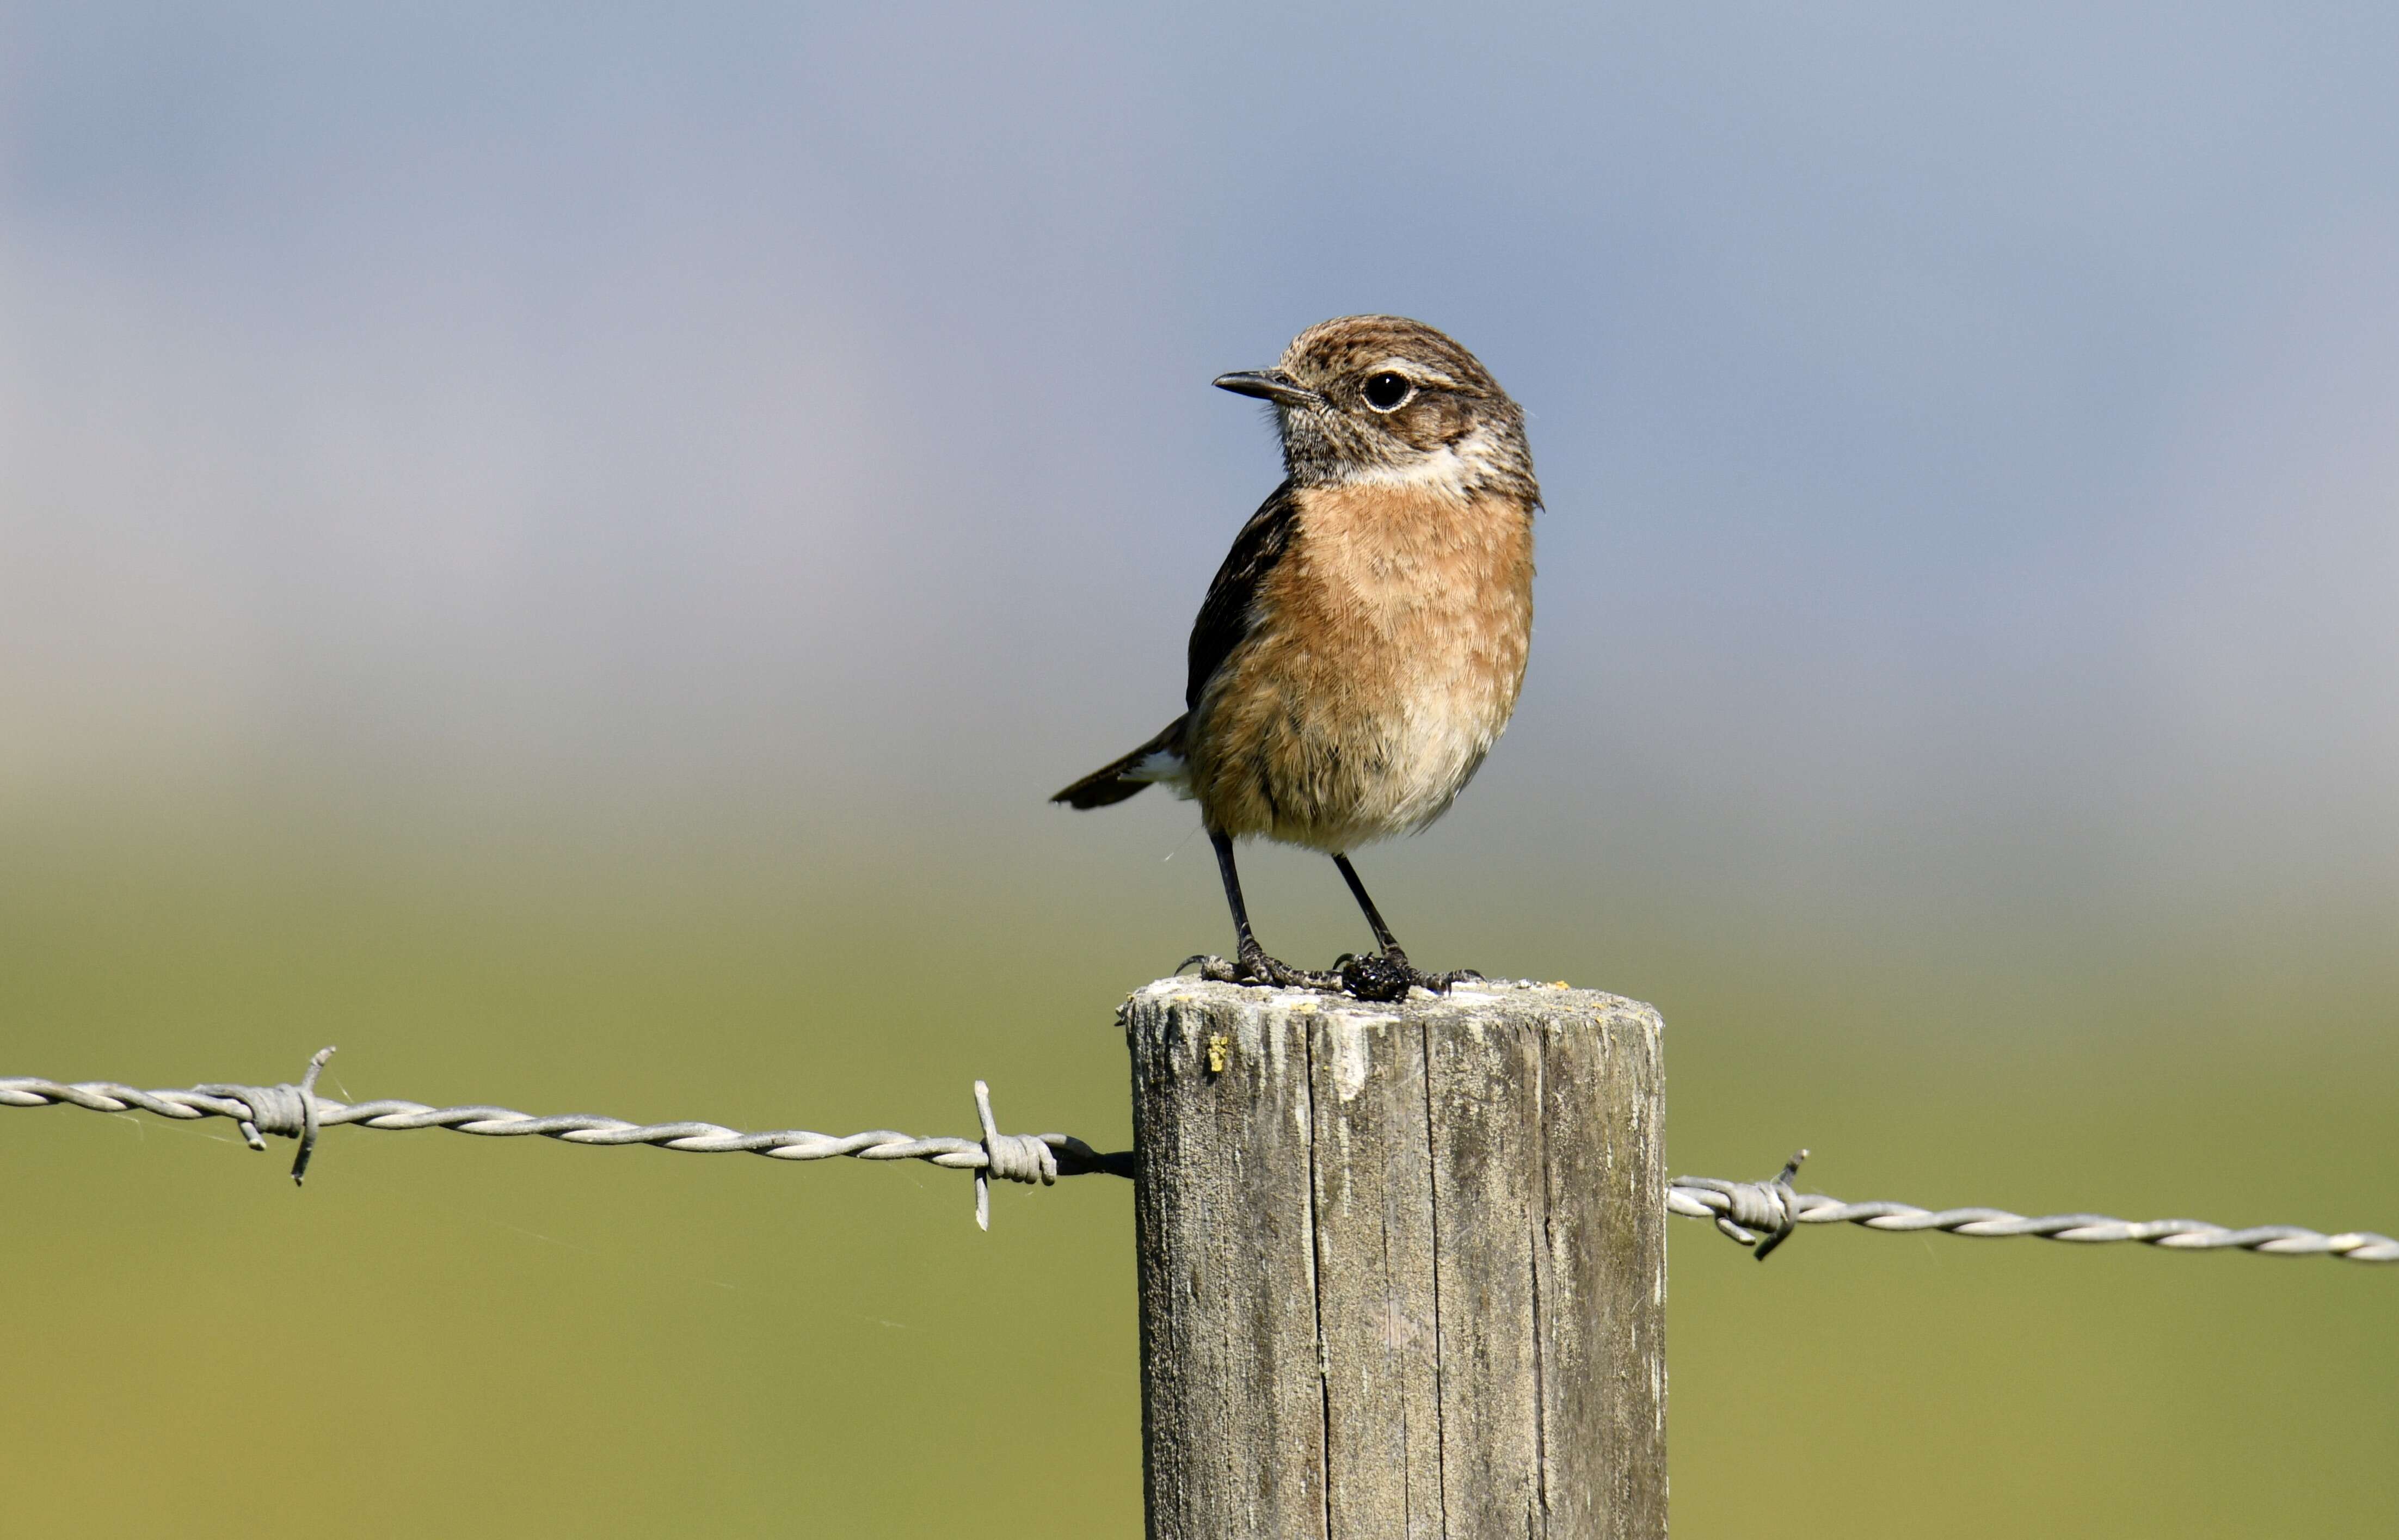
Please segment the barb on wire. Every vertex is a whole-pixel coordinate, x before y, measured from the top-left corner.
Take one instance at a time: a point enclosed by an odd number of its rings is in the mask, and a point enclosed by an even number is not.
[[[1933,1210],[1890,1201],[1850,1203],[1821,1195],[1795,1193],[1791,1182],[1808,1153],[1802,1149],[1771,1182],[1742,1182],[1698,1177],[1675,1177],[1668,1188],[1667,1206],[1672,1215],[1713,1220],[1719,1231],[1742,1245],[1754,1245],[1760,1262],[1800,1224],[1852,1223],[1881,1231],[1937,1230],[1970,1236],[2026,1236],[2088,1244],[2132,1241],[2176,1250],[2241,1250],[2274,1255],[2330,1255],[2359,1263],[2399,1263],[2399,1239],[2367,1231],[2326,1234],[2297,1226],[2272,1225],[2236,1229],[2185,1218],[2135,1222],[2086,1213],[2027,1217],[1987,1207]]]
[[[249,1087],[223,1084],[199,1086],[196,1090],[238,1101],[251,1109],[250,1114],[237,1119],[237,1126],[251,1150],[262,1152],[267,1148],[262,1132],[297,1138],[301,1141],[290,1174],[296,1186],[303,1184],[321,1125],[319,1106],[314,1093],[316,1080],[337,1048],[330,1045],[313,1055],[299,1085],[282,1084],[272,1087]]]
[[[994,1176],[1015,1182],[1050,1184],[1062,1176],[1094,1174],[1132,1175],[1132,1153],[1103,1154],[1074,1136],[1056,1133],[1012,1135],[998,1132],[984,1082],[973,1087],[982,1138],[918,1137],[884,1128],[842,1136],[798,1130],[744,1132],[712,1123],[686,1122],[645,1125],[593,1114],[536,1115],[486,1104],[439,1108],[406,1101],[335,1101],[316,1096],[316,1081],[333,1048],[315,1054],[299,1085],[207,1084],[186,1089],[147,1091],[110,1082],[59,1083],[34,1077],[0,1078],[0,1107],[63,1105],[107,1113],[140,1111],[180,1121],[223,1116],[236,1121],[251,1149],[264,1150],[264,1134],[299,1139],[301,1147],[291,1173],[296,1183],[304,1178],[320,1128],[346,1125],[382,1129],[440,1128],[485,1137],[540,1136],[574,1145],[646,1144],[684,1153],[745,1153],[794,1162],[846,1157],[866,1160],[914,1160],[976,1172],[977,1222],[988,1230],[988,1180]]]

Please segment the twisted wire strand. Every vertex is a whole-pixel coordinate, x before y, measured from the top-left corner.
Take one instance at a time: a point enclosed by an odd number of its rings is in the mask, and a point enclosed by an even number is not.
[[[646,1125],[590,1114],[537,1115],[491,1104],[442,1107],[395,1099],[346,1103],[316,1096],[313,1084],[331,1048],[315,1057],[303,1084],[263,1087],[211,1083],[188,1089],[144,1090],[111,1082],[61,1083],[34,1077],[0,1078],[0,1107],[72,1106],[102,1113],[143,1112],[178,1121],[222,1117],[237,1121],[252,1149],[265,1149],[262,1133],[303,1140],[293,1179],[303,1176],[317,1129],[345,1125],[381,1129],[439,1128],[484,1137],[540,1137],[578,1145],[646,1145],[686,1153],[746,1153],[792,1162],[844,1157],[873,1161],[911,1160],[976,1172],[978,1223],[988,1228],[988,1179],[1048,1185],[1064,1175],[1132,1174],[1132,1153],[1105,1154],[1065,1133],[1007,1135],[997,1130],[983,1081],[973,1086],[983,1138],[920,1137],[885,1128],[837,1136],[795,1128],[751,1133],[698,1120]]]
[[[2272,1255],[2329,1255],[2358,1263],[2399,1263],[2399,1239],[2370,1232],[2327,1234],[2290,1224],[2236,1229],[2186,1218],[2135,1222],[2090,1213],[2025,1216],[1988,1207],[1931,1210],[1891,1201],[1846,1202],[1824,1195],[1794,1193],[1788,1184],[1796,1160],[1778,1182],[1737,1182],[1710,1178],[1678,1177],[1669,1185],[1668,1211],[1675,1216],[1713,1220],[1720,1232],[1743,1245],[1755,1245],[1760,1261],[1798,1225],[1845,1223],[1891,1232],[1933,1230],[1971,1236],[2026,1236],[2085,1244],[2137,1242],[2175,1250],[2240,1250]]]
[[[304,1171],[315,1128],[346,1125],[385,1130],[436,1128],[487,1137],[539,1137],[581,1145],[646,1145],[686,1153],[746,1153],[783,1160],[912,1160],[975,1172],[978,1223],[988,1225],[988,1181],[993,1178],[1031,1184],[1080,1174],[1133,1175],[1132,1152],[1103,1154],[1076,1137],[1058,1133],[1010,1135],[997,1131],[984,1082],[974,1087],[983,1138],[919,1137],[886,1128],[837,1135],[793,1129],[749,1133],[704,1121],[645,1124],[587,1114],[537,1115],[492,1105],[438,1107],[396,1099],[346,1103],[317,1097],[312,1087],[330,1048],[315,1057],[302,1084],[262,1087],[213,1083],[186,1089],[146,1090],[105,1081],[62,1083],[34,1077],[0,1078],[0,1107],[62,1105],[106,1113],[142,1112],[180,1121],[219,1117],[237,1121],[252,1148],[264,1149],[264,1133],[303,1140],[295,1178]],[[1670,1215],[1713,1221],[1719,1231],[1764,1258],[1801,1225],[1849,1223],[1891,1233],[1932,1230],[1971,1236],[2028,1236],[2082,1244],[2136,1242],[2174,1250],[2239,1250],[2272,1255],[2328,1255],[2357,1263],[2399,1263],[2399,1239],[2370,1232],[2324,1233],[2290,1224],[2232,1228],[2184,1218],[2133,1222],[2091,1213],[2026,1216],[1987,1207],[1931,1210],[1893,1201],[1848,1202],[1791,1188],[1803,1151],[1774,1179],[1758,1182],[1677,1176],[1665,1196]]]

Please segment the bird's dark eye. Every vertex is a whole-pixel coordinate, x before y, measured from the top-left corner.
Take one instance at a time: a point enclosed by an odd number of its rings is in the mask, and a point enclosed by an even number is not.
[[[1367,404],[1376,411],[1385,412],[1395,411],[1414,394],[1414,386],[1406,378],[1395,372],[1384,371],[1371,376],[1364,385],[1364,397]]]

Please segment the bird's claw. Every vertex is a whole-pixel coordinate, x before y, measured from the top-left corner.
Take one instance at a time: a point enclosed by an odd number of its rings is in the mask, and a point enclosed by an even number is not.
[[[1198,954],[1184,962],[1183,970],[1197,966],[1201,979],[1254,987],[1297,989],[1327,993],[1342,993],[1346,987],[1340,974],[1295,968],[1256,949],[1245,951],[1238,959],[1230,960],[1212,954]]]
[[[1402,951],[1395,947],[1362,957],[1346,955],[1335,965],[1346,992],[1362,1000],[1390,1002],[1403,999],[1412,988],[1422,988],[1435,994],[1447,993],[1456,983],[1481,979],[1483,976],[1474,969],[1460,969],[1436,975],[1416,969]]]

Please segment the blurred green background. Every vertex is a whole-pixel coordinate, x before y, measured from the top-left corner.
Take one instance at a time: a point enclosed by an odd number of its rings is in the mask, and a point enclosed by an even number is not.
[[[1275,466],[1254,413],[1205,387],[1328,314],[1391,308],[1451,328],[1525,401],[1547,494],[1534,667],[1517,724],[1450,821],[1360,865],[1421,962],[1619,990],[1665,1013],[1674,1170],[1759,1177],[1809,1144],[1804,1186],[1851,1197],[2399,1231],[2391,1103],[2399,1049],[2399,128],[2379,7],[1511,9],[695,8],[409,7],[359,15],[264,4],[0,10],[0,1073],[176,1085],[289,1079],[328,1042],[333,1094],[838,1131],[970,1132],[979,1075],[1007,1128],[1128,1138],[1118,1000],[1228,928],[1189,809],[1159,796],[1077,818],[1040,799],[1172,714],[1186,616]],[[983,1235],[963,1174],[336,1130],[300,1194],[226,1125],[0,1111],[10,1356],[0,1444],[7,1533],[246,1534],[293,1511],[339,1534],[412,1533],[452,1514],[541,1533],[1138,1533],[1140,1507],[1130,1190],[1102,1178],[997,1194]],[[1674,1225],[1670,1329],[1674,1522],[1684,1535],[2385,1534],[2399,1496],[2399,1273],[2333,1263],[1809,1230],[1766,1265],[1691,1222]],[[1244,862],[1268,945],[1320,961],[1364,939],[1324,862],[1267,850]]]

